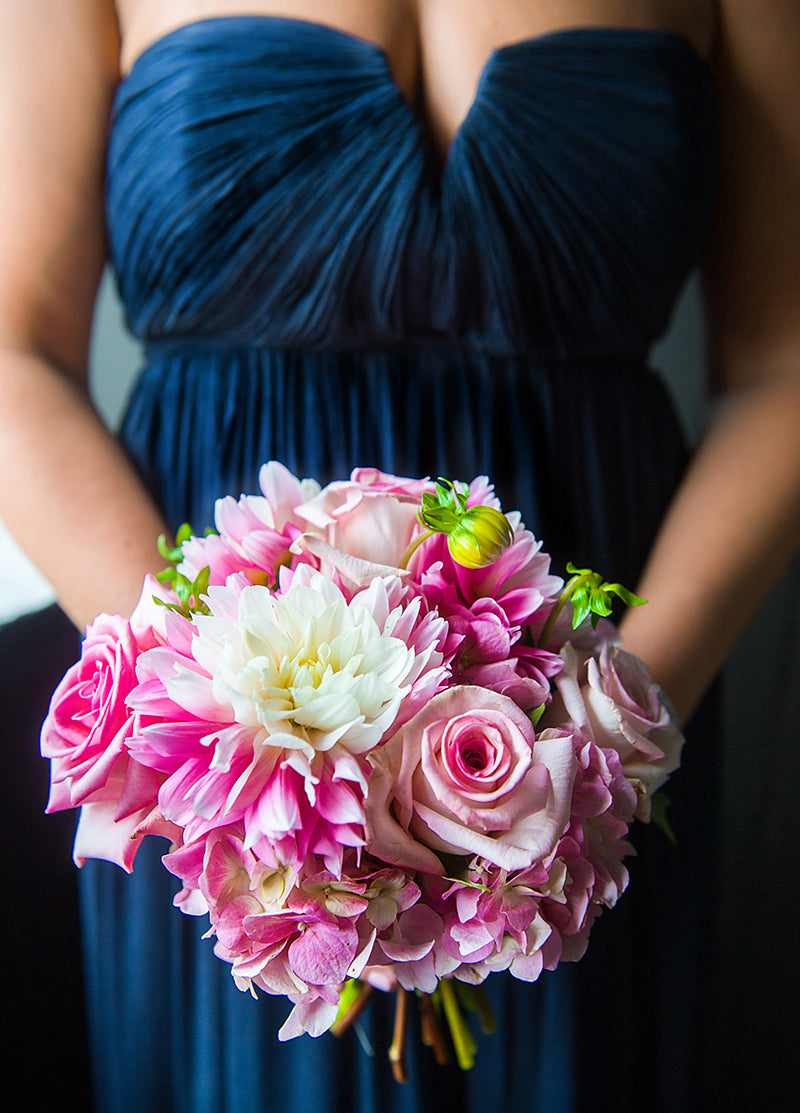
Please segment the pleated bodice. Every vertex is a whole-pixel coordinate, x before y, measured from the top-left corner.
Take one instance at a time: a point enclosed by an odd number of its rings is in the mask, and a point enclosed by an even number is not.
[[[424,130],[396,84],[381,47],[327,26],[267,15],[204,20],[177,29],[144,51],[120,86],[114,108],[108,171],[108,216],[113,256],[132,330],[148,340],[202,339],[253,346],[323,348],[461,341],[490,353],[565,358],[641,354],[664,328],[674,299],[703,242],[714,191],[713,97],[706,65],[683,38],[667,32],[618,28],[575,29],[548,34],[497,49],[486,63],[472,104],[440,169],[426,143]]]

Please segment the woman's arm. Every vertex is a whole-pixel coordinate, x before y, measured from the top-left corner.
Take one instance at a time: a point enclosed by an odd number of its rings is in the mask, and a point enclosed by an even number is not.
[[[706,277],[712,374],[716,386],[725,391],[718,417],[698,453],[663,525],[639,588],[649,605],[629,612],[621,625],[626,646],[644,658],[682,716],[688,716],[752,615],[800,546],[800,7],[795,0],[720,0],[720,30],[715,62],[719,79],[722,145],[722,192]]]
[[[115,10],[110,0],[0,0],[0,225],[0,516],[55,588],[65,610],[80,627],[102,610],[129,612],[137,599],[144,573],[161,565],[154,542],[164,526],[113,438],[107,432],[89,402],[86,383],[87,356],[94,300],[105,257],[103,210],[104,157],[110,104],[118,73],[118,39]]]

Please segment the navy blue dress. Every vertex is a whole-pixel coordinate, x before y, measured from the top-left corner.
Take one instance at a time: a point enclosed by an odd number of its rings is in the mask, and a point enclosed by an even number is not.
[[[110,137],[107,200],[111,248],[130,327],[147,344],[147,361],[125,418],[123,441],[171,522],[207,526],[216,495],[256,490],[258,465],[272,457],[325,483],[361,463],[405,475],[492,476],[505,508],[518,508],[560,566],[569,558],[632,584],[686,461],[671,401],[645,361],[704,242],[714,193],[713,91],[705,64],[681,37],[660,31],[585,29],[554,33],[497,50],[485,66],[474,102],[441,167],[376,45],[318,24],[267,16],[207,19],[176,30],[146,50],[117,91]],[[81,877],[99,1109],[130,1113],[343,1113],[650,1110],[690,1109],[702,1028],[704,907],[708,870],[708,778],[700,768],[674,815],[682,841],[676,852],[658,832],[645,831],[630,893],[598,924],[588,958],[528,984],[497,976],[488,983],[500,1031],[482,1042],[477,1067],[467,1076],[436,1066],[413,1033],[410,1084],[396,1086],[386,1064],[392,1001],[377,1000],[357,1034],[278,1044],[274,1035],[289,1010],[284,1000],[242,995],[202,934],[207,925],[170,907],[176,881],[159,865],[160,839],[142,848],[132,878],[104,863],[88,863]]]

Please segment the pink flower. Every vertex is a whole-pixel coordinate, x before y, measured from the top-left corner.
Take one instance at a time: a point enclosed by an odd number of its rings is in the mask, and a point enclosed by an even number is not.
[[[215,525],[218,533],[204,537],[193,537],[182,545],[183,558],[178,570],[192,581],[205,566],[210,567],[210,584],[223,585],[232,574],[243,573],[252,582],[274,581],[280,565],[287,561],[290,547],[305,527],[305,522],[295,514],[295,507],[317,494],[320,486],[313,480],[300,481],[281,464],[273,461],[262,467],[259,477],[263,495],[243,495],[237,500],[230,496],[219,499],[215,505]]]
[[[175,641],[142,655],[137,670],[140,683],[128,700],[142,720],[131,750],[139,761],[166,776],[159,800],[167,818],[185,828],[188,842],[215,828],[243,821],[247,847],[256,847],[262,839],[279,847],[286,861],[299,865],[308,853],[322,854],[331,870],[341,868],[342,847],[364,844],[362,798],[368,771],[364,757],[401,718],[408,717],[446,682],[448,674],[440,647],[448,632],[439,615],[424,613],[420,599],[408,594],[398,580],[377,580],[351,598],[320,573],[301,566],[284,592],[274,593],[262,586],[210,588],[207,599],[210,613],[195,615],[193,623],[174,622]]]
[[[416,518],[422,493],[433,488],[429,480],[411,480],[388,475],[375,469],[356,469],[349,480],[329,484],[316,497],[297,508],[298,515],[305,520],[310,528],[332,547],[355,558],[383,566],[396,568],[413,537],[422,530]]]
[[[367,879],[338,879],[326,871],[307,878],[298,886],[298,876],[274,859],[268,863],[260,860],[245,847],[236,827],[213,831],[205,837],[175,850],[163,859],[168,869],[182,879],[185,887],[175,901],[187,913],[210,915],[217,957],[232,964],[232,973],[239,988],[286,995],[297,1005],[279,1037],[284,1040],[305,1031],[315,1036],[326,1030],[335,1019],[338,996],[335,988],[349,976],[358,976],[373,946],[375,930],[367,924],[362,937],[356,923],[369,904]]]
[[[100,795],[106,788],[117,761],[125,753],[125,743],[131,732],[132,716],[124,700],[137,682],[135,669],[138,647],[129,622],[119,616],[100,615],[88,628],[79,661],[67,672],[54,693],[41,735],[42,755],[51,759],[52,788],[48,811],[75,806],[94,799],[109,798]],[[116,787],[122,783],[117,777]]]
[[[445,946],[463,965],[456,976],[465,980],[482,981],[490,969],[507,969],[515,958],[527,953],[530,941],[526,933],[539,915],[539,903],[543,894],[547,892],[550,880],[549,870],[540,863],[528,870],[510,875],[504,870],[482,863],[475,863],[469,870],[466,884],[455,883],[451,891],[453,910],[446,918],[446,935]],[[508,947],[509,938],[515,941],[516,949]]]
[[[100,857],[116,862],[129,871],[140,842],[131,838],[157,806],[157,794],[162,778],[129,759],[128,746],[134,731],[134,719],[125,699],[137,683],[135,667],[141,649],[130,622],[119,616],[100,615],[87,629],[80,659],[65,675],[54,694],[41,733],[41,753],[51,761],[51,791],[47,809],[51,812],[81,805],[85,808],[78,828],[74,854],[79,865],[88,857]],[[146,631],[140,630],[141,639],[146,639]]]
[[[419,990],[426,993],[433,993],[438,982],[439,974],[436,965],[435,948],[442,934],[443,925],[440,917],[421,901],[398,917],[390,931],[382,936],[379,942],[379,949],[394,966],[395,975],[399,984],[408,990]]]
[[[480,598],[469,609],[462,604],[440,604],[452,633],[461,640],[454,664],[455,675],[464,682],[488,689],[510,697],[522,710],[529,711],[550,701],[550,679],[564,667],[561,658],[553,652],[522,644],[520,627],[511,626],[506,615],[492,598]]]
[[[626,838],[637,802],[636,793],[624,774],[615,751],[599,749],[592,741],[579,739],[578,768],[573,795],[572,815],[569,826],[556,851],[556,862],[561,863],[566,872],[563,890],[543,901],[542,912],[545,918],[560,934],[564,960],[577,961],[587,947],[590,928],[603,909],[612,908],[628,884],[628,872],[622,860],[634,850]]]
[[[551,853],[567,823],[574,767],[572,738],[561,731],[536,738],[530,721],[510,699],[481,688],[455,686],[436,696],[380,749],[369,756],[371,769],[366,804],[369,852],[387,862],[432,873],[445,873],[439,854],[476,855],[507,869],[523,869]]]
[[[615,750],[620,758],[624,772],[635,785],[640,797],[636,818],[647,820],[650,814],[650,797],[679,765],[684,738],[661,701],[657,689],[645,664],[638,658],[615,645],[605,643],[598,656],[585,659],[569,644],[561,652],[565,667],[556,680],[565,715],[601,748]],[[558,723],[560,708],[555,706],[546,721]]]

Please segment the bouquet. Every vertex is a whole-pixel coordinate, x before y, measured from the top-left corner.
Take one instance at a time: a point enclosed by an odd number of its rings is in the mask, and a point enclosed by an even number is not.
[[[504,515],[485,476],[463,484],[404,479],[366,468],[323,488],[271,461],[260,470],[261,495],[221,498],[215,505],[215,531],[201,538],[184,526],[159,578],[148,578],[131,619],[101,614],[87,630],[81,658],[61,680],[42,730],[42,752],[52,762],[49,811],[81,806],[73,857],[110,859],[129,871],[145,835],[165,836],[171,844],[162,862],[182,883],[174,904],[188,915],[209,917],[215,949],[242,990],[284,995],[293,1006],[278,1038],[341,1030],[360,1010],[371,987],[398,991],[397,1035],[390,1053],[401,1078],[406,993],[419,997],[426,1037],[441,1059],[449,1053],[439,1020],[445,1016],[460,1065],[469,1067],[476,1048],[462,1008],[482,1009],[481,983],[500,970],[527,981],[584,952],[593,920],[615,902],[627,884],[628,829],[634,818],[649,819],[651,795],[678,763],[682,737],[642,662],[621,649],[609,616],[615,597],[630,605],[642,601],[591,571],[568,566],[568,582],[550,573],[550,559],[516,513]]]

